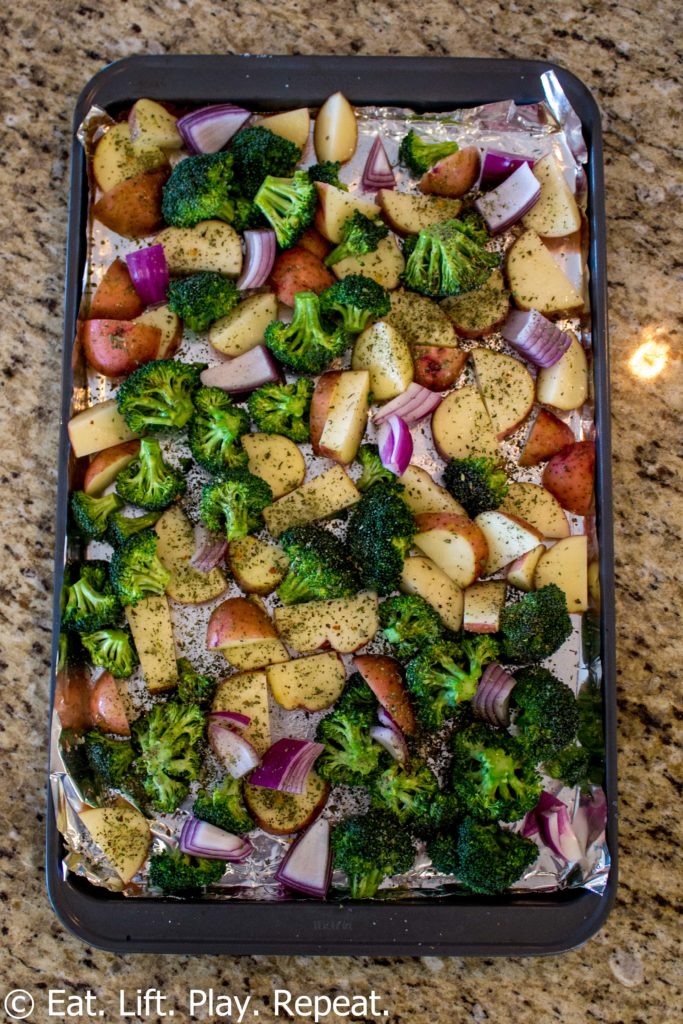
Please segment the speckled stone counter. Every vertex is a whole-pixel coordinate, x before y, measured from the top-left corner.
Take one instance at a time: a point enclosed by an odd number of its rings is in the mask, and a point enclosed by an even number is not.
[[[681,249],[680,111],[683,103],[675,43],[680,37],[676,0],[543,3],[450,3],[445,0],[424,4],[284,0],[277,4],[170,0],[70,3],[36,0],[27,6],[11,5],[0,16],[3,145],[0,154],[2,193],[0,399],[3,446],[0,474],[2,568],[0,587],[0,671],[2,676],[0,872],[2,989],[27,988],[38,1001],[33,1020],[47,1020],[45,989],[62,988],[70,995],[93,989],[111,1020],[118,1020],[118,990],[157,986],[179,1005],[175,1020],[186,1020],[186,989],[209,987],[251,998],[264,1021],[274,986],[304,994],[378,991],[391,1024],[490,1022],[586,1024],[591,1021],[670,1024],[683,1018],[681,983],[681,683],[683,656],[679,615],[683,597],[680,554],[683,466],[680,260]],[[49,907],[44,887],[43,851],[52,561],[69,134],[72,108],[82,85],[103,65],[133,52],[226,52],[313,52],[537,57],[555,60],[578,74],[592,88],[604,113],[609,221],[619,675],[621,808],[621,883],[616,908],[602,932],[578,952],[543,960],[220,958],[115,957],[85,947],[64,931]]]

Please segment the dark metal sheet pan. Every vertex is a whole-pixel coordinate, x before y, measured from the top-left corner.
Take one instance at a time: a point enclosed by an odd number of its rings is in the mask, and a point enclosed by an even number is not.
[[[543,100],[541,74],[553,69],[581,120],[589,154],[588,165],[590,246],[589,255],[597,458],[596,498],[602,596],[601,624],[608,815],[607,837],[611,855],[610,878],[603,896],[579,888],[548,894],[488,898],[462,895],[429,902],[322,904],[294,900],[266,903],[244,901],[129,899],[99,890],[74,875],[62,876],[62,848],[50,792],[47,822],[47,886],[52,905],[63,924],[86,943],[115,952],[361,955],[524,955],[557,953],[581,945],[602,926],[614,901],[617,884],[617,814],[614,592],[605,221],[602,141],[599,108],[580,79],[553,64],[540,61],[446,58],[297,56],[134,56],[106,67],[87,84],[78,101],[74,115],[65,297],[63,376],[58,495],[56,516],[55,619],[58,623],[66,534],[69,448],[66,430],[74,381],[72,350],[85,261],[88,192],[85,159],[75,131],[93,104],[114,113],[141,97],[197,104],[227,99],[258,111],[320,105],[329,93],[341,89],[353,104],[409,106],[419,111],[446,110],[513,98],[519,103]]]

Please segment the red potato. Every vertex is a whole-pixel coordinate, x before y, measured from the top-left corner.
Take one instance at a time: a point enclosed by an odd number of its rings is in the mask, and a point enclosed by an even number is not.
[[[82,488],[88,495],[100,495],[115,479],[119,472],[132,462],[138,454],[140,446],[139,441],[132,441],[116,445],[97,454],[90,463],[85,472]]]
[[[331,371],[321,375],[316,383],[311,402],[309,417],[311,442],[314,454],[322,455],[319,444],[328,416],[331,400],[342,371]]]
[[[314,227],[310,227],[304,233],[298,241],[296,246],[306,250],[316,256],[319,260],[323,260],[333,248],[332,244]]]
[[[483,574],[489,553],[487,541],[480,527],[466,516],[443,513],[424,513],[414,516],[417,532],[413,543],[429,558],[454,582],[463,589],[470,585]]]
[[[143,173],[121,182],[102,195],[93,206],[93,216],[110,229],[123,236],[130,238],[144,237],[153,233],[163,226],[163,219],[161,209],[162,191],[169,174],[168,167],[156,171]]]
[[[207,649],[217,649],[252,644],[264,640],[277,639],[277,633],[273,624],[265,611],[254,602],[242,597],[228,598],[214,609],[209,621],[207,633]]]
[[[89,674],[84,667],[72,667],[57,673],[55,696],[55,709],[59,718],[62,728],[78,730],[90,728],[93,724],[90,706],[91,687]]]
[[[432,347],[417,347],[413,348],[414,372],[414,381],[419,384],[433,391],[441,392],[451,387],[460,376],[469,354],[457,348],[432,346]]]
[[[296,246],[280,254],[276,259],[269,282],[281,303],[293,307],[296,293],[302,291],[311,291],[319,294],[335,282],[336,278],[324,265],[321,259],[305,248]]]
[[[99,283],[90,303],[87,319],[98,319],[131,320],[143,313],[145,307],[134,286],[125,261],[121,259],[115,259],[110,265]]]
[[[161,342],[162,332],[158,327],[138,322],[100,319],[80,322],[79,334],[87,362],[93,369],[107,377],[119,377],[126,376],[141,365],[157,358]]]
[[[107,732],[122,736],[130,736],[130,728],[120,693],[115,678],[109,673],[105,671],[98,679],[90,695],[90,711],[93,725]]]
[[[570,444],[554,455],[546,465],[542,479],[543,486],[557,499],[565,510],[575,514],[585,516],[592,509],[596,455],[594,441],[586,440]]]
[[[519,465],[525,467],[534,466],[548,459],[563,448],[574,442],[574,434],[569,426],[548,410],[541,408],[532,426],[519,458]]]
[[[399,663],[391,657],[376,655],[361,655],[353,658],[354,665],[374,694],[379,702],[392,717],[404,733],[412,736],[416,730],[416,722],[408,694],[405,688]]]
[[[462,196],[473,187],[479,174],[480,157],[477,147],[471,146],[462,149],[444,158],[423,175],[418,186],[422,193],[456,198]]]

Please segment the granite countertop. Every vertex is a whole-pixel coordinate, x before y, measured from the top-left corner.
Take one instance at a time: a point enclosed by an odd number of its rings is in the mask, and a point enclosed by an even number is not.
[[[46,989],[62,988],[71,996],[92,988],[107,1008],[117,1007],[118,991],[157,986],[182,1008],[188,988],[212,987],[241,996],[250,992],[263,1021],[274,986],[304,994],[378,991],[391,1023],[468,1022],[661,1024],[681,1020],[681,742],[679,680],[683,671],[679,610],[683,595],[680,554],[683,456],[680,322],[681,184],[675,175],[683,100],[674,44],[677,32],[675,0],[641,4],[608,0],[459,4],[437,0],[410,13],[397,1],[313,4],[299,0],[269,6],[252,0],[231,4],[194,0],[67,4],[36,2],[4,11],[0,44],[4,138],[0,161],[4,211],[0,287],[3,299],[0,420],[4,442],[0,471],[3,537],[0,667],[3,679],[1,745],[3,839],[0,843],[2,929],[0,1004],[7,989],[27,988],[44,1008]],[[45,770],[61,324],[71,112],[82,85],[103,65],[131,53],[227,51],[532,57],[554,59],[579,75],[593,91],[604,114],[608,207],[618,611],[621,825],[621,881],[616,907],[602,932],[577,952],[542,960],[228,958],[116,957],[86,947],[66,933],[50,909],[44,887]],[[108,1019],[123,1019],[111,1008]]]

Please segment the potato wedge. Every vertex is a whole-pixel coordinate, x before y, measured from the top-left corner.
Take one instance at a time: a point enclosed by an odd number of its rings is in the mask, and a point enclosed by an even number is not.
[[[568,349],[554,366],[539,370],[537,381],[537,401],[563,411],[569,411],[580,408],[588,398],[589,380],[586,352],[578,339],[574,336]]]
[[[401,497],[414,515],[421,513],[429,513],[448,512],[458,515],[467,515],[465,510],[449,493],[446,489],[436,484],[427,471],[420,467],[410,464],[399,480],[404,487]]]
[[[118,473],[128,465],[137,457],[140,446],[139,441],[129,441],[112,447],[97,454],[88,466],[84,476],[82,488],[86,494],[97,496],[101,495],[105,489],[113,483]]]
[[[379,205],[384,219],[393,231],[401,235],[418,234],[420,230],[442,221],[457,217],[462,207],[461,200],[427,195],[415,195],[391,189],[382,189],[377,192],[376,199]]]
[[[542,536],[547,539],[561,539],[569,536],[570,530],[566,515],[557,499],[544,487],[533,483],[523,482],[510,482],[507,494],[498,511],[510,512],[519,517],[541,532]]]
[[[581,215],[573,193],[566,181],[563,171],[552,154],[548,154],[534,164],[532,173],[541,185],[541,191],[538,200],[522,219],[523,225],[544,237],[564,237],[578,231],[581,226]]]
[[[166,588],[166,595],[179,603],[190,605],[202,604],[218,597],[226,591],[228,584],[224,573],[217,567],[207,573],[199,572],[190,565],[190,561],[195,551],[194,531],[191,523],[179,505],[173,505],[164,512],[156,523],[154,529],[158,537],[157,554],[164,567],[172,574]]]
[[[246,784],[244,790],[245,801],[258,826],[271,835],[286,835],[304,830],[314,821],[323,808],[329,796],[330,787],[312,770],[308,776],[304,794],[292,794],[253,786]]]
[[[480,581],[469,586],[464,593],[464,607],[463,628],[466,632],[479,633],[493,633],[498,632],[500,625],[500,615],[505,604],[506,584],[505,580],[492,580],[490,581]]]
[[[384,320],[388,322],[401,333],[411,347],[419,346],[428,347],[444,347],[459,348],[459,342],[450,319],[437,303],[424,296],[399,288],[391,293],[391,310]]]
[[[133,239],[144,237],[157,231],[163,224],[161,206],[163,186],[168,176],[168,169],[162,168],[161,170],[146,172],[120,182],[100,197],[92,207],[93,216],[111,230],[125,237]]]
[[[435,444],[440,455],[445,459],[478,456],[500,459],[500,448],[487,409],[477,389],[469,384],[449,393],[435,411],[432,417],[432,430]]]
[[[495,270],[489,279],[481,288],[455,296],[451,296],[441,301],[440,307],[449,317],[458,335],[470,339],[476,339],[490,334],[503,324],[508,315],[510,306],[510,296],[504,285],[503,275],[500,270]]]
[[[535,586],[534,580],[536,568],[541,557],[546,549],[544,544],[540,544],[522,555],[508,566],[506,572],[506,579],[509,584],[525,592],[531,592]]]
[[[375,251],[363,255],[348,257],[334,264],[333,271],[338,279],[342,279],[352,274],[360,274],[368,277],[375,281],[383,287],[390,290],[398,287],[405,265],[404,257],[394,237],[390,235],[380,240]]]
[[[474,521],[485,538],[488,550],[482,575],[490,575],[497,572],[527,552],[537,547],[539,542],[543,539],[541,532],[519,517],[511,513],[496,511],[487,511],[479,514]]]
[[[111,378],[127,376],[138,367],[157,358],[161,342],[161,330],[156,326],[132,320],[101,320],[91,319],[79,323],[79,338],[87,363],[97,372]]]
[[[121,736],[130,736],[130,728],[119,686],[116,679],[108,672],[104,672],[98,679],[90,695],[90,708],[92,719],[92,724],[106,732]],[[125,687],[124,681],[121,686]]]
[[[338,700],[345,686],[346,674],[343,662],[337,653],[325,653],[295,659],[285,663],[268,667],[266,672],[271,691],[277,702],[287,710],[298,708],[313,712],[323,710],[330,707]]]
[[[176,151],[182,149],[183,141],[177,128],[177,120],[166,108],[156,101],[143,98],[136,101],[131,110],[128,120],[131,138],[135,150],[147,150],[156,148],[166,151]]]
[[[110,264],[95,291],[90,302],[87,319],[131,320],[143,313],[145,308],[134,286],[126,262],[118,257]]]
[[[262,669],[271,665],[289,661],[289,656],[283,644],[277,640],[262,640],[254,643],[223,649],[222,653],[228,663],[237,669],[244,670]]]
[[[118,409],[116,399],[110,399],[89,407],[75,414],[70,420],[67,427],[69,438],[74,455],[78,458],[92,454],[122,443],[136,439],[138,435],[129,429]]]
[[[498,439],[499,441],[511,433],[524,422],[533,407],[535,395],[535,382],[524,363],[514,357],[486,348],[475,348],[471,353],[473,361],[476,381]]]
[[[228,552],[230,567],[237,583],[244,592],[264,595],[273,592],[282,581],[288,572],[289,561],[285,553],[278,547],[250,535],[230,542]]]
[[[458,348],[437,346],[426,347],[416,346],[412,349],[414,365],[414,378],[415,382],[435,392],[442,392],[451,387],[459,378],[464,368],[468,358],[468,353]]]
[[[315,218],[315,227],[324,237],[337,245],[341,240],[343,223],[357,211],[372,219],[379,217],[380,209],[372,200],[360,199],[337,187],[323,182],[316,182],[316,187],[318,194],[318,208]]]
[[[310,126],[310,115],[307,106],[293,110],[257,118],[251,123],[265,128],[277,135],[290,141],[303,150],[309,138]]]
[[[300,291],[311,291],[319,294],[336,282],[335,277],[324,264],[320,256],[315,254],[301,244],[299,244],[277,255],[269,282],[276,294],[279,301],[293,308],[296,294]]]
[[[538,465],[575,440],[571,427],[546,409],[541,408],[530,430],[519,458],[519,465],[526,467]]]
[[[596,453],[595,444],[591,439],[572,443],[551,457],[544,470],[542,480],[544,486],[555,498],[564,509],[577,515],[587,516],[593,507]]]
[[[380,655],[367,654],[353,657],[353,666],[358,671],[382,706],[391,716],[405,734],[412,737],[417,730],[416,723],[411,701],[403,680],[403,675],[400,663],[392,657]]]
[[[366,328],[355,340],[352,356],[352,366],[355,371],[366,370],[369,375],[369,389],[376,401],[386,401],[403,393],[413,380],[414,375],[413,360],[410,347],[404,336],[387,320],[377,320]]]
[[[463,609],[463,591],[431,559],[424,556],[411,556],[404,561],[400,588],[404,593],[416,594],[424,599],[439,615],[446,628],[458,633],[462,627]]]
[[[377,597],[375,593],[367,591],[350,598],[308,602],[302,605],[275,608],[275,623],[281,637],[290,648],[301,653],[313,652],[325,646],[341,653],[351,653],[368,643],[375,635],[378,628]]]
[[[165,595],[146,597],[133,607],[129,606],[125,607],[125,614],[135,643],[147,689],[153,694],[175,688],[178,680],[176,651],[168,601]]]
[[[268,640],[277,640],[277,632],[269,616],[260,602],[242,597],[231,597],[224,601],[213,610],[207,628],[207,650],[224,649],[259,643]]]
[[[355,369],[340,372],[330,396],[326,417],[317,446],[321,454],[342,464],[350,464],[354,460],[364,434],[367,421],[368,399],[372,378],[367,369],[358,368],[353,364]]]
[[[230,277],[238,277],[241,271],[243,258],[240,237],[230,225],[218,220],[209,220],[201,222],[192,228],[169,227],[161,231],[156,237],[155,242],[163,245],[170,273],[174,275],[193,274],[202,271],[212,271],[222,273]]]
[[[263,293],[249,296],[238,304],[228,315],[214,322],[209,329],[209,342],[213,348],[227,356],[236,357],[263,343],[265,330],[269,323],[277,318],[278,309],[277,296],[272,293]]]
[[[161,359],[170,358],[178,351],[183,335],[183,324],[179,317],[165,304],[150,307],[134,319],[134,323],[157,327],[161,332],[158,354],[156,358]]]
[[[418,532],[413,539],[414,545],[431,560],[461,589],[469,586],[484,573],[488,555],[487,540],[478,524],[467,517],[448,513],[421,513],[414,518]]]
[[[421,179],[418,186],[421,192],[428,194],[456,198],[462,196],[473,187],[479,174],[480,158],[479,151],[476,146],[469,146],[461,149],[442,159],[425,173]]]
[[[102,851],[124,884],[128,884],[141,868],[147,857],[151,840],[150,826],[145,817],[135,807],[120,799],[112,806],[86,808],[79,813],[79,817],[95,843]]]
[[[299,487],[304,480],[306,469],[304,457],[295,443],[282,435],[262,433],[251,433],[242,436],[241,440],[248,457],[248,468],[251,473],[262,478],[270,485],[274,498],[278,499]]]
[[[260,756],[271,746],[269,699],[266,671],[239,672],[220,682],[214,696],[212,711],[233,711],[249,716],[250,722],[241,733],[247,741],[253,745]]]
[[[588,570],[587,547],[588,538],[584,535],[574,535],[557,542],[542,554],[535,571],[534,584],[537,589],[552,583],[558,586],[566,595],[568,611],[573,614],[585,612],[588,608]]]
[[[355,112],[353,107],[341,92],[336,92],[325,101],[319,110],[315,119],[314,134],[314,145],[318,161],[335,161],[346,162],[353,156],[357,145],[358,132]]]
[[[275,538],[291,527],[305,524],[326,518],[356,503],[360,498],[360,493],[341,466],[334,466],[283,497],[264,510],[264,519],[268,530]]]
[[[583,307],[583,296],[569,279],[535,231],[527,230],[511,245],[506,257],[506,270],[513,301],[518,308],[525,310],[535,309],[545,315],[562,314],[580,311]]]
[[[168,165],[167,155],[158,147],[153,145],[133,145],[129,123],[126,121],[115,124],[103,135],[97,143],[93,157],[93,171],[98,187],[106,193],[124,181],[142,174]]]

